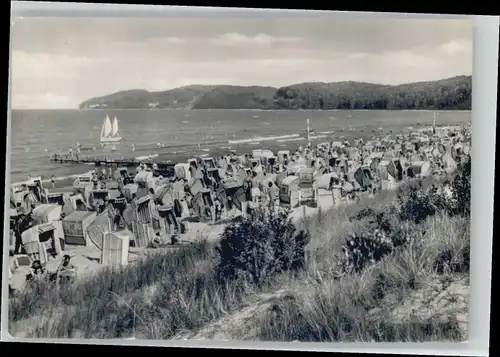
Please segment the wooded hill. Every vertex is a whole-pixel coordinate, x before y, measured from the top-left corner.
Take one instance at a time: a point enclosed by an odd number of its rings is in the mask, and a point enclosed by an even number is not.
[[[176,88],[171,90],[156,92],[149,92],[145,90],[128,90],[90,99],[80,104],[80,109],[244,109],[282,109],[286,110],[311,109],[321,110],[334,109],[380,109],[391,110],[414,109],[471,110],[472,76],[458,76],[437,81],[411,83],[394,86],[350,81],[346,82],[325,83],[319,82],[301,83],[279,88],[259,86],[245,86],[219,85],[209,86],[195,85]]]

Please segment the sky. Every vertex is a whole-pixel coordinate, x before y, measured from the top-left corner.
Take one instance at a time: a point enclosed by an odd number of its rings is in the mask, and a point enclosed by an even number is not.
[[[206,17],[201,11],[198,16],[161,18],[73,17],[13,17],[11,23],[11,103],[13,108],[77,108],[80,103],[90,98],[128,89],[164,90],[196,84],[260,85],[277,87],[303,82],[333,82],[350,80],[386,84],[397,84],[420,81],[434,80],[472,73],[472,21],[461,19],[427,19],[360,17],[338,13],[317,16],[313,13],[293,18],[251,17]]]

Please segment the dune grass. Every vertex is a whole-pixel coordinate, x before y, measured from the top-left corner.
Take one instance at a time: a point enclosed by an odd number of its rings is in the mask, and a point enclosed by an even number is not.
[[[260,293],[287,289],[291,291],[286,298],[275,301],[270,308],[246,322],[255,332],[251,339],[290,341],[436,341],[465,339],[462,317],[467,315],[466,305],[455,303],[465,295],[450,288],[458,284],[467,285],[470,241],[469,216],[441,210],[433,211],[421,222],[403,221],[401,213],[393,208],[404,204],[390,192],[352,206],[319,212],[296,226],[309,233],[310,241],[307,247],[305,266],[293,272],[275,270],[263,284],[256,284],[245,275],[225,280],[220,278],[221,259],[216,245],[204,242],[166,253],[152,255],[119,271],[103,270],[81,282],[59,288],[44,281],[32,284],[9,301],[9,331],[14,336],[42,338],[74,337],[85,338],[124,338],[169,339],[191,334],[253,303]],[[358,272],[343,272],[339,263],[345,259],[346,236],[373,234],[374,226],[370,218],[352,218],[367,207],[384,213],[391,224],[390,237],[405,237],[402,242],[386,253],[377,255]],[[412,189],[429,195],[427,185]],[[451,301],[446,305],[441,302],[443,294]]]
[[[335,265],[334,244],[327,249],[324,245],[301,278],[305,286],[291,298],[279,302],[272,306],[271,311],[260,318],[256,323],[262,326],[259,338],[263,340],[288,341],[363,341],[367,342],[396,341],[429,341],[460,340],[464,338],[462,327],[457,319],[457,314],[467,314],[466,305],[460,307],[461,311],[450,309],[432,299],[433,292],[435,296],[446,290],[447,284],[466,278],[468,270],[469,228],[469,220],[463,217],[454,218],[438,216],[429,219],[416,229],[408,232],[411,237],[411,243],[407,246],[398,248],[394,253],[387,256],[358,275],[338,278],[335,272],[324,268]],[[427,302],[417,298],[411,301],[413,293],[424,290],[431,295]],[[441,269],[440,263],[443,254],[449,254],[450,263],[448,269]],[[408,298],[413,309],[401,309],[398,317],[397,308],[405,303]],[[457,294],[456,299],[464,298]]]
[[[213,246],[204,241],[191,248],[184,248],[164,254],[156,254],[145,259],[118,272],[103,270],[81,283],[59,288],[44,281],[32,284],[17,297],[11,300],[9,311],[11,335],[28,331],[27,337],[74,337],[76,332],[78,337],[93,338],[119,338],[132,336],[155,339],[171,338],[183,330],[191,330],[220,317],[238,307],[246,287],[244,283],[220,284],[216,281],[213,263],[215,259]]]

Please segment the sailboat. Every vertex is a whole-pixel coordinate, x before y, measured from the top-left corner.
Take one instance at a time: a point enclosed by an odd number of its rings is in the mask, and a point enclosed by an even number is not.
[[[101,135],[100,140],[101,144],[114,143],[120,142],[122,138],[120,136],[118,132],[119,130],[118,120],[117,120],[116,116],[114,117],[113,122],[110,119],[108,115],[106,115],[106,117],[102,126],[101,131]]]

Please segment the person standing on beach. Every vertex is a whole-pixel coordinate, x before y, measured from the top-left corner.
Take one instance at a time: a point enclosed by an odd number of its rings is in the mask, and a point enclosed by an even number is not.
[[[272,183],[274,182],[269,181],[268,186],[269,203],[269,207],[270,211],[276,211],[279,206],[279,189]]]
[[[110,200],[106,198],[106,206],[108,213],[108,218],[110,222],[110,226],[111,232],[113,232],[117,231],[120,221],[120,217],[117,213]]]
[[[270,206],[269,205],[269,194],[268,190],[269,186],[265,184],[265,181],[263,181],[260,185],[261,189],[261,204]],[[265,177],[265,172],[264,171],[264,175]],[[264,180],[266,179],[264,177]]]
[[[51,182],[53,190],[55,187],[55,178],[53,174],[51,177]]]
[[[214,208],[215,212],[214,217],[214,223],[217,223],[222,217],[222,212],[223,208],[222,204],[217,196],[215,196],[214,199]]]
[[[94,208],[98,214],[100,214],[104,211],[105,205],[105,204],[102,198],[97,198],[94,202]]]
[[[98,182],[96,177],[95,181],[93,178],[92,182],[93,188],[94,190],[98,190]]]
[[[260,199],[260,195],[259,182],[257,178],[257,174],[254,170],[253,172],[253,175],[251,187],[251,194],[253,203],[259,203]]]
[[[335,177],[331,176],[330,179],[329,185],[329,189],[332,193],[332,197],[333,205],[334,207],[336,203],[336,198],[335,196],[336,190],[338,187],[335,181]]]
[[[17,202],[16,207],[16,211],[18,216],[22,214],[23,214],[24,210],[23,212],[23,208],[21,202]]]
[[[216,180],[212,175],[208,175],[207,173],[208,181],[213,190],[217,190],[218,189],[218,185]]]
[[[21,247],[23,246],[22,241],[22,233],[28,229],[33,227],[34,218],[32,213],[31,212],[29,213],[20,215],[17,221],[17,225],[15,233],[16,238],[14,254],[19,254],[21,251]]]
[[[15,241],[15,245],[14,254],[16,255],[20,253],[22,244],[22,239],[21,232],[22,234],[21,228],[22,230],[23,219],[19,216],[16,221],[15,227],[14,229]]]
[[[248,176],[246,176],[243,181],[243,185],[245,192],[245,197],[247,202],[251,202],[252,200],[252,179]]]
[[[116,178],[116,182],[117,182],[119,187],[121,188],[125,185],[123,176],[122,175],[118,175]]]

